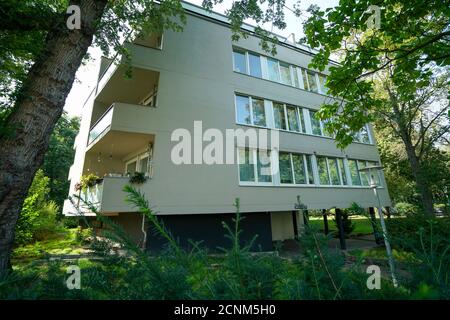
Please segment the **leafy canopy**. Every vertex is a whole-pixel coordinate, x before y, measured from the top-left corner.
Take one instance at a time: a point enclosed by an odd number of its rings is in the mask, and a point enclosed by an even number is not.
[[[305,43],[318,50],[318,54],[312,59],[311,66],[320,70],[327,66],[329,58],[335,55],[339,57],[340,65],[329,67],[330,75],[327,81],[330,94],[340,99],[324,104],[319,114],[322,119],[334,119],[326,128],[335,133],[339,146],[344,147],[352,141],[352,133],[357,131],[367,122],[372,120],[371,112],[387,102],[389,97],[376,97],[374,83],[381,71],[387,73],[397,89],[398,97],[401,101],[407,101],[415,94],[416,90],[427,85],[432,74],[439,68],[448,67],[450,60],[449,27],[450,5],[449,1],[415,1],[383,0],[375,2],[367,0],[357,1],[342,0],[337,7],[322,11],[316,6],[311,6],[308,10],[310,16],[304,26]],[[373,12],[367,12],[370,5],[377,5],[380,10],[380,28],[369,28],[367,22]]]

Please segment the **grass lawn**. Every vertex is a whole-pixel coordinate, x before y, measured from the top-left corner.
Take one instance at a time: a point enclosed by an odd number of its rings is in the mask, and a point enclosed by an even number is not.
[[[363,235],[372,234],[373,232],[372,224],[368,218],[361,216],[352,216],[351,219],[355,224],[355,228],[351,235]],[[311,225],[320,229],[318,230],[323,230],[323,217],[310,217],[310,221]],[[334,217],[328,216],[328,223],[330,231],[337,231],[337,227],[335,222]]]
[[[76,228],[58,233],[50,239],[42,241],[37,241],[33,243],[15,248],[12,255],[12,264],[16,266],[18,265],[25,264],[37,259],[43,259],[49,255],[68,254],[80,254],[85,252],[85,249],[76,234],[77,230]]]

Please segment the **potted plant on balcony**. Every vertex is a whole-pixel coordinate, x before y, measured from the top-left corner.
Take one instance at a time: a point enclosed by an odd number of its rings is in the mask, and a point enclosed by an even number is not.
[[[130,177],[129,182],[132,184],[143,184],[147,179],[147,178],[144,173],[140,172],[134,172]]]
[[[102,182],[103,180],[96,175],[94,174],[89,174],[87,175],[83,175],[79,184],[79,188],[83,189],[81,190],[86,190],[90,187],[92,187]]]

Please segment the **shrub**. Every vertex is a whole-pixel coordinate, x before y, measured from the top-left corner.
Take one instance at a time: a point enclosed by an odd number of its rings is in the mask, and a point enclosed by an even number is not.
[[[402,216],[406,216],[416,214],[420,213],[419,212],[419,207],[413,204],[408,203],[404,202],[400,202],[396,204],[394,208],[396,212],[397,215]]]

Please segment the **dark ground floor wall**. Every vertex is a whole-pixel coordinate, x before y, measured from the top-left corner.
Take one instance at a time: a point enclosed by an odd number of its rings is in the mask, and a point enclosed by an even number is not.
[[[211,251],[217,251],[217,247],[230,247],[232,241],[226,237],[227,232],[223,226],[223,222],[227,223],[231,228],[235,228],[232,219],[236,214],[229,214],[208,214],[186,215],[168,215],[159,217],[166,227],[179,242],[182,247],[188,249],[192,247],[188,240],[197,241],[201,241],[201,245]],[[249,213],[241,215],[245,218],[241,221],[241,231],[240,238],[242,244],[247,244],[257,235],[252,248],[253,251],[269,251],[273,250],[272,240],[271,221],[270,213]],[[149,230],[147,234],[147,249],[151,251],[159,251],[167,245],[167,241],[159,235]]]

